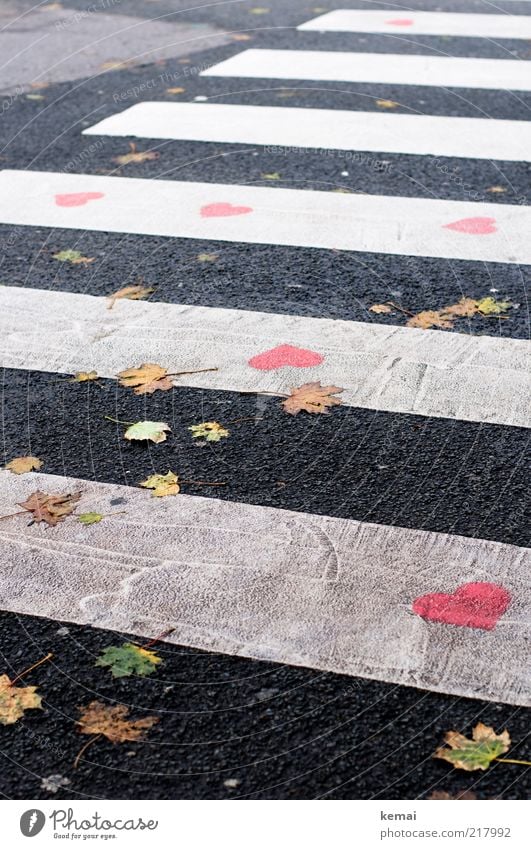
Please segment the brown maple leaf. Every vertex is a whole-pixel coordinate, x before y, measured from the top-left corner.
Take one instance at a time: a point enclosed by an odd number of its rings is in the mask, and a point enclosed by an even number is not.
[[[117,375],[120,385],[127,387],[134,387],[135,394],[140,395],[149,393],[150,394],[158,390],[165,391],[169,390],[173,388],[173,382],[167,375],[167,370],[159,365],[150,363],[145,363],[136,368],[132,368],[122,371]]]
[[[15,474],[24,474],[38,469],[44,464],[39,458],[32,456],[22,456],[13,459],[8,463],[6,464],[5,468]]]
[[[159,159],[160,153],[156,151],[137,151],[135,143],[129,143],[130,153],[114,157],[113,156],[113,161],[120,165],[124,166],[131,163],[142,163],[146,161]]]
[[[340,393],[344,389],[334,386],[324,386],[318,381],[304,384],[297,388],[292,388],[290,396],[283,402],[283,409],[290,414],[295,415],[302,410],[311,413],[328,413],[328,407],[342,404],[341,399],[334,397],[334,393]]]
[[[455,316],[464,317],[472,317],[478,312],[478,302],[472,298],[462,297],[459,302],[444,308],[441,312],[442,318],[450,318]]]
[[[407,326],[423,329],[429,329],[435,327],[446,329],[453,328],[453,323],[447,316],[446,318],[444,311],[426,310],[427,311],[422,311],[410,318],[406,323]]]
[[[75,507],[81,496],[81,492],[73,493],[62,495],[48,494],[37,490],[29,496],[25,502],[19,503],[19,506],[31,513],[35,522],[44,522],[51,527],[55,526],[74,511]]]
[[[132,285],[120,289],[108,296],[110,300],[108,307],[108,309],[112,309],[117,300],[122,299],[140,300],[145,298],[155,291],[153,287],[144,287],[140,285]]]
[[[114,743],[142,740],[146,731],[159,721],[158,717],[152,716],[147,716],[137,720],[128,720],[129,709],[124,705],[110,706],[98,701],[93,701],[86,706],[79,708],[81,716],[77,723],[80,733],[94,735],[103,735]]]

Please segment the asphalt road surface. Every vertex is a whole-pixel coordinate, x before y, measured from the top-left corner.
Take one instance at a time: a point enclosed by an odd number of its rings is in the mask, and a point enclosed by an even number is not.
[[[382,69],[395,66],[385,54],[510,62],[515,74],[531,59],[530,39],[471,35],[407,33],[416,11],[438,11],[428,0],[410,0],[406,10],[381,2],[394,28],[387,32],[302,31],[296,27],[335,8],[375,11],[369,2],[311,3],[305,0],[189,4],[175,0],[64,0],[60,3],[8,0],[0,11],[0,53],[8,58],[0,72],[0,168],[35,173],[35,189],[0,188],[0,280],[3,462],[29,454],[43,459],[42,474],[132,488],[151,474],[175,470],[184,481],[223,481],[223,486],[184,484],[182,498],[229,504],[296,512],[305,522],[319,516],[430,533],[430,550],[411,549],[413,584],[418,560],[431,559],[430,588],[445,593],[468,581],[495,580],[484,561],[486,542],[463,564],[447,556],[448,535],[500,544],[499,562],[529,545],[526,517],[528,431],[501,400],[503,387],[520,386],[519,358],[529,334],[526,261],[511,260],[501,239],[488,260],[482,256],[497,215],[524,216],[529,202],[530,151],[507,158],[467,156],[471,138],[446,129],[459,155],[423,155],[377,148],[328,149],[301,144],[131,136],[81,132],[141,102],[215,104],[483,120],[473,142],[477,147],[495,121],[530,121],[531,90],[429,84],[428,74],[414,83],[305,79],[291,78],[216,76],[216,65],[249,49],[382,54]],[[402,595],[394,646],[398,667],[368,648],[364,676],[336,674],[352,662],[344,656],[313,664],[297,649],[304,622],[292,623],[286,663],[275,646],[224,648],[222,621],[179,644],[186,622],[166,617],[158,631],[144,626],[140,613],[118,634],[82,604],[74,617],[50,612],[43,552],[67,552],[73,569],[84,568],[92,528],[77,525],[69,547],[66,522],[44,531],[19,516],[1,520],[1,543],[10,546],[0,587],[0,671],[12,678],[51,652],[54,657],[28,674],[23,684],[38,686],[44,706],[1,730],[0,792],[7,798],[194,799],[414,799],[468,791],[480,799],[528,799],[530,774],[525,767],[495,763],[485,772],[464,773],[431,756],[451,728],[469,735],[476,722],[511,731],[511,757],[529,760],[529,684],[519,647],[529,624],[523,566],[508,573],[513,605],[492,631],[425,622],[411,612],[411,598]],[[57,299],[39,316],[24,306],[32,290],[91,296],[101,302],[101,330],[89,337],[96,353],[129,309],[128,346],[157,353],[171,345],[149,309],[155,303],[211,308],[235,329],[224,345],[245,346],[244,333],[224,310],[263,313],[261,321],[283,340],[288,317],[338,320],[338,346],[348,350],[349,322],[364,323],[364,333],[403,329],[415,313],[446,308],[464,297],[509,302],[501,314],[462,316],[432,330],[417,330],[406,359],[414,360],[423,333],[433,333],[432,365],[451,337],[456,393],[466,379],[475,384],[473,412],[462,418],[451,394],[434,416],[414,413],[420,386],[403,385],[382,410],[370,401],[335,407],[329,416],[287,415],[271,391],[241,392],[235,377],[191,377],[171,391],[137,396],[105,375],[96,383],[68,383],[67,335],[87,345],[86,314],[65,318],[69,301]],[[154,181],[217,185],[202,207],[207,237],[180,236],[164,204],[154,225],[140,202],[133,212],[119,197],[111,227],[98,233],[84,217],[99,197],[56,202],[53,214],[80,216],[64,227],[48,211],[43,171],[71,179],[91,175],[110,180],[140,178],[147,202]],[[382,196],[426,201],[389,248],[391,226],[381,214],[367,224],[380,249],[320,248],[319,197],[336,198]],[[159,720],[143,742],[115,744],[98,739],[73,767],[86,738],[77,731],[78,707],[94,700],[129,706],[132,717],[156,716]],[[434,256],[416,231],[431,214],[433,201],[465,203],[460,239],[477,239],[477,257],[465,260],[460,246]],[[174,632],[153,646],[164,662],[151,677],[116,678],[94,663],[105,647],[130,640],[145,644],[168,627]],[[255,198],[273,209],[260,236],[239,239],[223,229],[232,185],[265,190]],[[373,611],[394,583],[385,554],[380,562],[360,564],[367,591],[344,599],[344,619]],[[531,4],[521,1],[456,0],[444,4],[444,12],[527,17]],[[275,199],[282,188],[307,192],[313,206],[304,240]],[[159,445],[123,441],[123,428],[103,416],[130,423],[144,419],[170,423],[171,435]],[[430,636],[414,628],[440,628],[433,640],[441,682],[423,689],[397,682],[422,682],[422,650]],[[230,436],[218,442],[193,441],[186,427],[205,421],[229,422]],[[105,297],[127,285],[153,287],[149,302],[120,301],[109,314]],[[492,339],[493,364],[458,347],[464,338],[473,346]],[[107,556],[111,559],[127,538],[110,516]],[[183,370],[219,364],[202,361],[182,343],[178,351]],[[409,627],[422,641],[400,653],[397,647]],[[53,255],[75,250],[91,261],[74,264]],[[156,155],[124,164],[115,161],[132,150]],[[49,481],[17,478],[27,495]],[[304,368],[291,368],[287,386],[305,383]],[[227,568],[223,528],[218,529],[219,562]],[[287,238],[269,237],[281,215]],[[264,605],[283,606],[264,589]],[[170,525],[165,544],[179,549]],[[389,311],[371,312],[370,306],[390,302]],[[171,587],[160,581],[161,606]],[[282,117],[270,126],[281,140]],[[1,497],[5,513],[19,509]],[[168,220],[178,235],[164,235]],[[426,398],[437,390],[422,383]]]

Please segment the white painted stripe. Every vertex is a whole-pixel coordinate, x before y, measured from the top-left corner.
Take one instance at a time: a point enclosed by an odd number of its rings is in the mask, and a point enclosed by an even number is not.
[[[157,499],[140,489],[37,474],[18,476],[0,471],[0,513],[7,516],[35,489],[53,493],[83,491],[77,512],[116,513],[112,500],[122,498],[123,515],[112,515],[86,529],[70,517],[51,531],[20,516],[1,522],[0,533],[5,564],[0,577],[0,607],[11,611],[152,637],[174,626],[169,642],[217,652],[321,669],[465,696],[525,705],[530,704],[528,640],[529,634],[529,552],[511,545],[184,495]],[[499,584],[509,592],[513,600],[493,631],[426,621],[410,611],[414,599],[428,593],[453,591],[469,581]]]
[[[529,345],[526,341],[394,327],[375,324],[151,302],[121,301],[109,312],[106,299],[83,295],[4,286],[0,290],[0,365],[4,367],[65,373],[95,369],[101,376],[112,378],[121,370],[145,362],[158,362],[172,372],[218,366],[219,371],[178,377],[177,384],[216,390],[286,392],[292,387],[311,380],[346,387],[341,397],[347,406],[520,426],[531,426],[529,359]],[[313,352],[324,358],[321,364],[308,367],[287,366],[266,370],[249,366],[249,360],[283,344]]]
[[[105,119],[84,131],[87,135],[132,136],[147,138],[188,140],[311,148],[369,151],[519,161],[531,161],[531,121],[518,121],[421,115],[385,114],[372,112],[200,103],[169,103],[144,101]]]
[[[57,173],[4,170],[0,172],[0,223],[142,234],[249,243],[301,246],[392,254],[531,264],[531,207],[412,198],[222,184],[185,182]],[[479,234],[449,229],[449,225],[464,227],[485,226],[490,232]]]
[[[249,49],[221,62],[202,72],[202,76],[258,78],[381,83],[396,86],[400,85],[433,86],[457,88],[497,89],[519,91],[531,91],[531,63],[526,61],[417,55],[339,52],[299,50]]]
[[[384,33],[407,37],[414,34],[452,36],[464,36],[476,38],[505,39],[531,39],[531,16],[500,14],[474,14],[400,10],[343,10],[339,9],[322,15],[299,26],[298,30],[311,31],[322,31]]]

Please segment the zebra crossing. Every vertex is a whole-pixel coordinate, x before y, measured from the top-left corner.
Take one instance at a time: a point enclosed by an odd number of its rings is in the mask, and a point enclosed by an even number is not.
[[[172,643],[516,704],[530,704],[526,656],[529,617],[528,550],[505,543],[227,500],[185,495],[146,504],[146,494],[134,487],[37,473],[19,478],[1,471],[0,501],[5,514],[32,489],[82,488],[89,507],[102,513],[116,498],[127,501],[127,515],[95,526],[92,537],[61,524],[52,535],[37,526],[0,529],[13,569],[0,580],[0,603],[4,609],[148,636],[176,622]],[[172,303],[124,301],[110,313],[102,297],[10,285],[0,288],[0,363],[4,368],[61,375],[94,368],[105,379],[138,361],[192,369],[213,365],[218,371],[184,376],[180,385],[211,391],[284,394],[292,386],[313,380],[345,386],[344,405],[353,408],[521,428],[530,427],[528,344],[522,340],[261,312]],[[528,266],[531,262],[531,214],[529,206],[238,184],[7,169],[0,170],[0,223],[21,227],[61,229],[257,245],[268,245]],[[527,122],[231,104],[142,102],[84,129],[86,135],[288,146],[528,162],[531,136]],[[531,91],[528,61],[306,50],[291,50],[255,49],[241,51],[201,72],[203,77],[366,82],[519,91]],[[299,26],[298,31],[384,32],[505,38],[529,38],[531,17],[409,12],[407,18],[385,11],[336,10]],[[444,594],[457,607],[456,592],[462,587],[495,587],[509,599],[507,609],[494,611],[496,599],[471,588],[467,622],[415,615],[429,597]],[[482,603],[487,612],[477,625]]]

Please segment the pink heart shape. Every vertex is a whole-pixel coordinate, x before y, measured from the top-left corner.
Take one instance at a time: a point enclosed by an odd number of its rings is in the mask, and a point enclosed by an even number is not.
[[[461,585],[453,594],[439,593],[428,594],[415,599],[413,603],[413,611],[423,618],[431,621],[487,630],[492,630],[500,617],[504,614],[511,600],[510,593],[502,587],[493,583],[481,582],[475,582]]]
[[[389,25],[398,26],[410,26],[414,24],[414,19],[393,19],[385,21],[385,24]]]
[[[56,205],[64,207],[73,207],[85,205],[88,201],[99,199],[105,196],[103,192],[81,192],[75,193],[59,194],[55,196],[55,201]]]
[[[482,235],[494,233],[497,229],[496,224],[496,219],[491,217],[472,217],[458,220],[443,226],[448,229],[458,232],[477,235]]]
[[[251,367],[262,370],[271,370],[286,366],[304,367],[308,367],[321,364],[325,360],[323,356],[313,351],[284,344],[252,357],[248,362]]]
[[[227,202],[217,202],[201,207],[201,217],[224,217],[238,215],[247,214],[253,211],[252,207],[240,206],[235,206]]]

